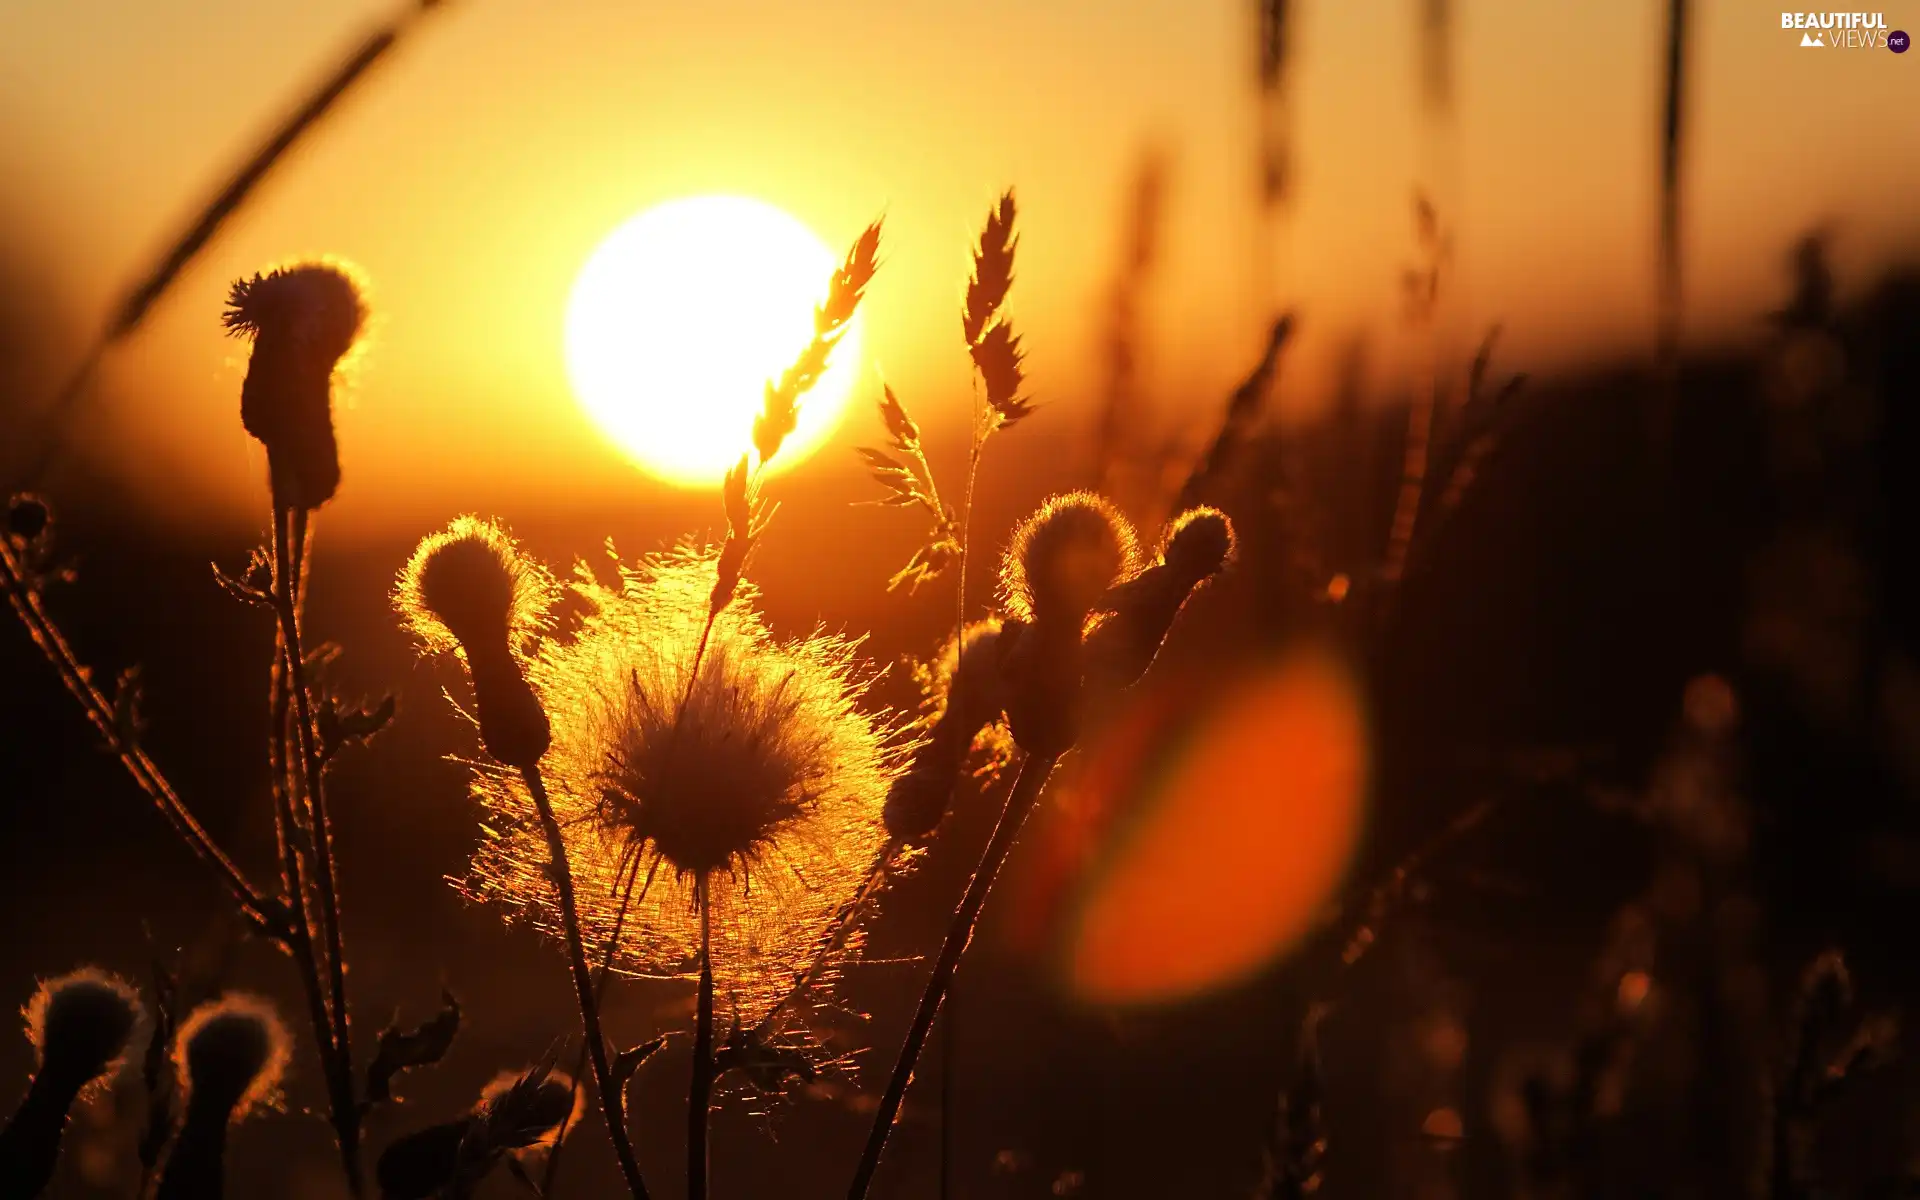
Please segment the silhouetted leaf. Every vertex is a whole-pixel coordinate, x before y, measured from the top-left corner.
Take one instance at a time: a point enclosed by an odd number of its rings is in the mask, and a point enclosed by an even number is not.
[[[391,1082],[401,1070],[437,1063],[451,1046],[460,1026],[461,1007],[450,992],[443,991],[443,1010],[430,1020],[409,1031],[392,1025],[380,1032],[375,1057],[367,1072],[366,1103],[370,1105],[392,1099]]]
[[[657,1037],[647,1042],[619,1052],[611,1066],[611,1073],[618,1085],[624,1088],[640,1066],[656,1053],[665,1043],[665,1037]]]

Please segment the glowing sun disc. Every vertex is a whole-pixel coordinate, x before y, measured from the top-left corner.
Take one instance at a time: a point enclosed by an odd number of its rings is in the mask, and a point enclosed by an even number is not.
[[[684,486],[715,484],[751,445],[751,429],[768,380],[779,377],[813,335],[813,307],[824,298],[840,257],[797,219],[766,202],[739,196],[705,195],[663,203],[625,222],[600,243],[579,273],[570,295],[565,324],[565,353],[569,377],[578,399],[604,432],[639,466],[661,479]],[[798,464],[830,436],[844,413],[858,369],[862,325],[857,314],[834,351],[829,369],[801,402],[798,427],[769,466],[775,471]]]

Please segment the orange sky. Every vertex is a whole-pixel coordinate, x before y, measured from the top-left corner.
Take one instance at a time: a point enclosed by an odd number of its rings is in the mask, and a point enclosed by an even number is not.
[[[374,279],[380,324],[342,426],[349,476],[338,509],[367,519],[403,492],[436,517],[478,486],[606,497],[633,478],[572,404],[561,359],[561,318],[570,281],[597,241],[628,215],[667,198],[708,191],[751,193],[788,209],[837,246],[885,211],[887,260],[868,300],[866,393],[876,364],[938,431],[968,394],[956,316],[969,239],[998,188],[1019,187],[1024,235],[1012,309],[1030,347],[1034,390],[1061,429],[1085,427],[1126,181],[1143,142],[1157,139],[1175,154],[1162,284],[1152,304],[1146,378],[1165,408],[1213,405],[1257,351],[1263,317],[1250,292],[1252,118],[1245,0],[814,0],[453,0],[289,161],[108,369],[98,417],[114,445],[150,448],[141,471],[234,507],[252,503],[260,467],[235,419],[241,362],[216,321],[229,279],[292,253],[330,251],[358,261]],[[1397,270],[1411,256],[1407,199],[1415,179],[1430,179],[1460,243],[1449,321],[1462,332],[1504,319],[1508,367],[1529,370],[1648,340],[1660,2],[1459,0],[1457,130],[1441,151],[1422,142],[1414,89],[1414,0],[1306,0],[1298,39],[1299,205],[1280,263],[1286,291],[1308,314],[1290,402],[1309,405],[1339,341],[1367,323],[1381,332],[1378,383],[1393,383]],[[0,7],[0,177],[28,181],[16,230],[59,266],[62,305],[76,327],[89,326],[269,124],[384,12],[385,5],[68,0]],[[1838,218],[1843,283],[1912,238],[1911,198],[1920,192],[1920,54],[1801,49],[1770,7],[1699,0],[1689,238],[1693,328],[1715,338],[1739,332],[1779,297],[1784,242],[1819,219]],[[872,415],[861,402],[840,441],[871,440]],[[1920,30],[1920,1],[1887,9],[1889,25]],[[855,475],[851,456],[829,449],[818,469]]]

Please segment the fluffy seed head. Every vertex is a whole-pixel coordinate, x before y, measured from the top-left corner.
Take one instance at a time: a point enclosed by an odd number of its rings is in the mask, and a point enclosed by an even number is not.
[[[323,362],[329,371],[352,349],[365,323],[367,312],[362,296],[363,287],[359,271],[343,261],[330,258],[278,266],[232,284],[223,323],[232,334],[252,339],[287,338],[314,362]]]
[[[1202,506],[1186,510],[1174,520],[1167,533],[1162,554],[1163,561],[1182,579],[1197,581],[1218,573],[1233,556],[1236,546],[1235,535],[1231,522],[1224,513],[1212,507]]]
[[[467,515],[455,518],[446,528],[423,539],[399,575],[393,603],[428,651],[452,651],[467,646],[520,648],[543,627],[557,590],[549,573],[524,553],[504,528],[493,520]]]
[[[1027,622],[1082,624],[1109,588],[1132,574],[1137,567],[1138,547],[1133,527],[1108,500],[1094,493],[1081,491],[1051,497],[1016,529],[1002,566],[1002,596],[1009,615]]]
[[[685,550],[622,568],[619,589],[601,587],[583,567],[575,588],[591,609],[572,642],[543,642],[527,676],[553,721],[552,746],[542,764],[553,808],[566,834],[583,924],[595,942],[610,933],[627,879],[638,879],[616,962],[632,973],[680,972],[691,961],[700,940],[692,889],[703,874],[710,884],[715,973],[745,1020],[775,1000],[841,902],[860,887],[885,837],[880,810],[903,753],[888,716],[866,714],[856,706],[867,682],[852,642],[822,634],[791,641],[776,640],[754,610],[752,585],[743,583],[733,603],[715,615],[704,655],[698,653],[716,571],[713,552]],[[478,853],[468,891],[530,909],[545,928],[554,926],[545,844],[521,781],[482,771],[472,783],[498,832]]]
[[[194,1103],[226,1110],[237,1120],[274,1096],[290,1059],[290,1037],[271,1003],[257,996],[234,993],[195,1009],[177,1031],[174,1049],[175,1066]]]
[[[92,966],[40,984],[25,1010],[29,1037],[36,1050],[37,1070],[56,1073],[78,1084],[108,1076],[117,1070],[144,1012],[134,988],[118,977]]]

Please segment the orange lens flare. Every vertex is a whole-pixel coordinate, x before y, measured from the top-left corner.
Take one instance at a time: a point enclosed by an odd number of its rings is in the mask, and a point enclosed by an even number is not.
[[[1302,650],[1270,670],[1233,688],[1176,735],[1181,743],[1165,752],[1161,769],[1144,775],[1153,792],[1123,805],[1136,812],[1089,880],[1072,928],[1066,969],[1074,994],[1096,1003],[1129,1005],[1174,1002],[1238,982],[1274,960],[1303,934],[1340,884],[1362,828],[1368,774],[1365,730],[1359,694],[1345,666],[1326,654]],[[1103,755],[1138,756],[1142,747],[1130,737],[1093,749],[1087,783],[1115,778],[1098,764]]]

